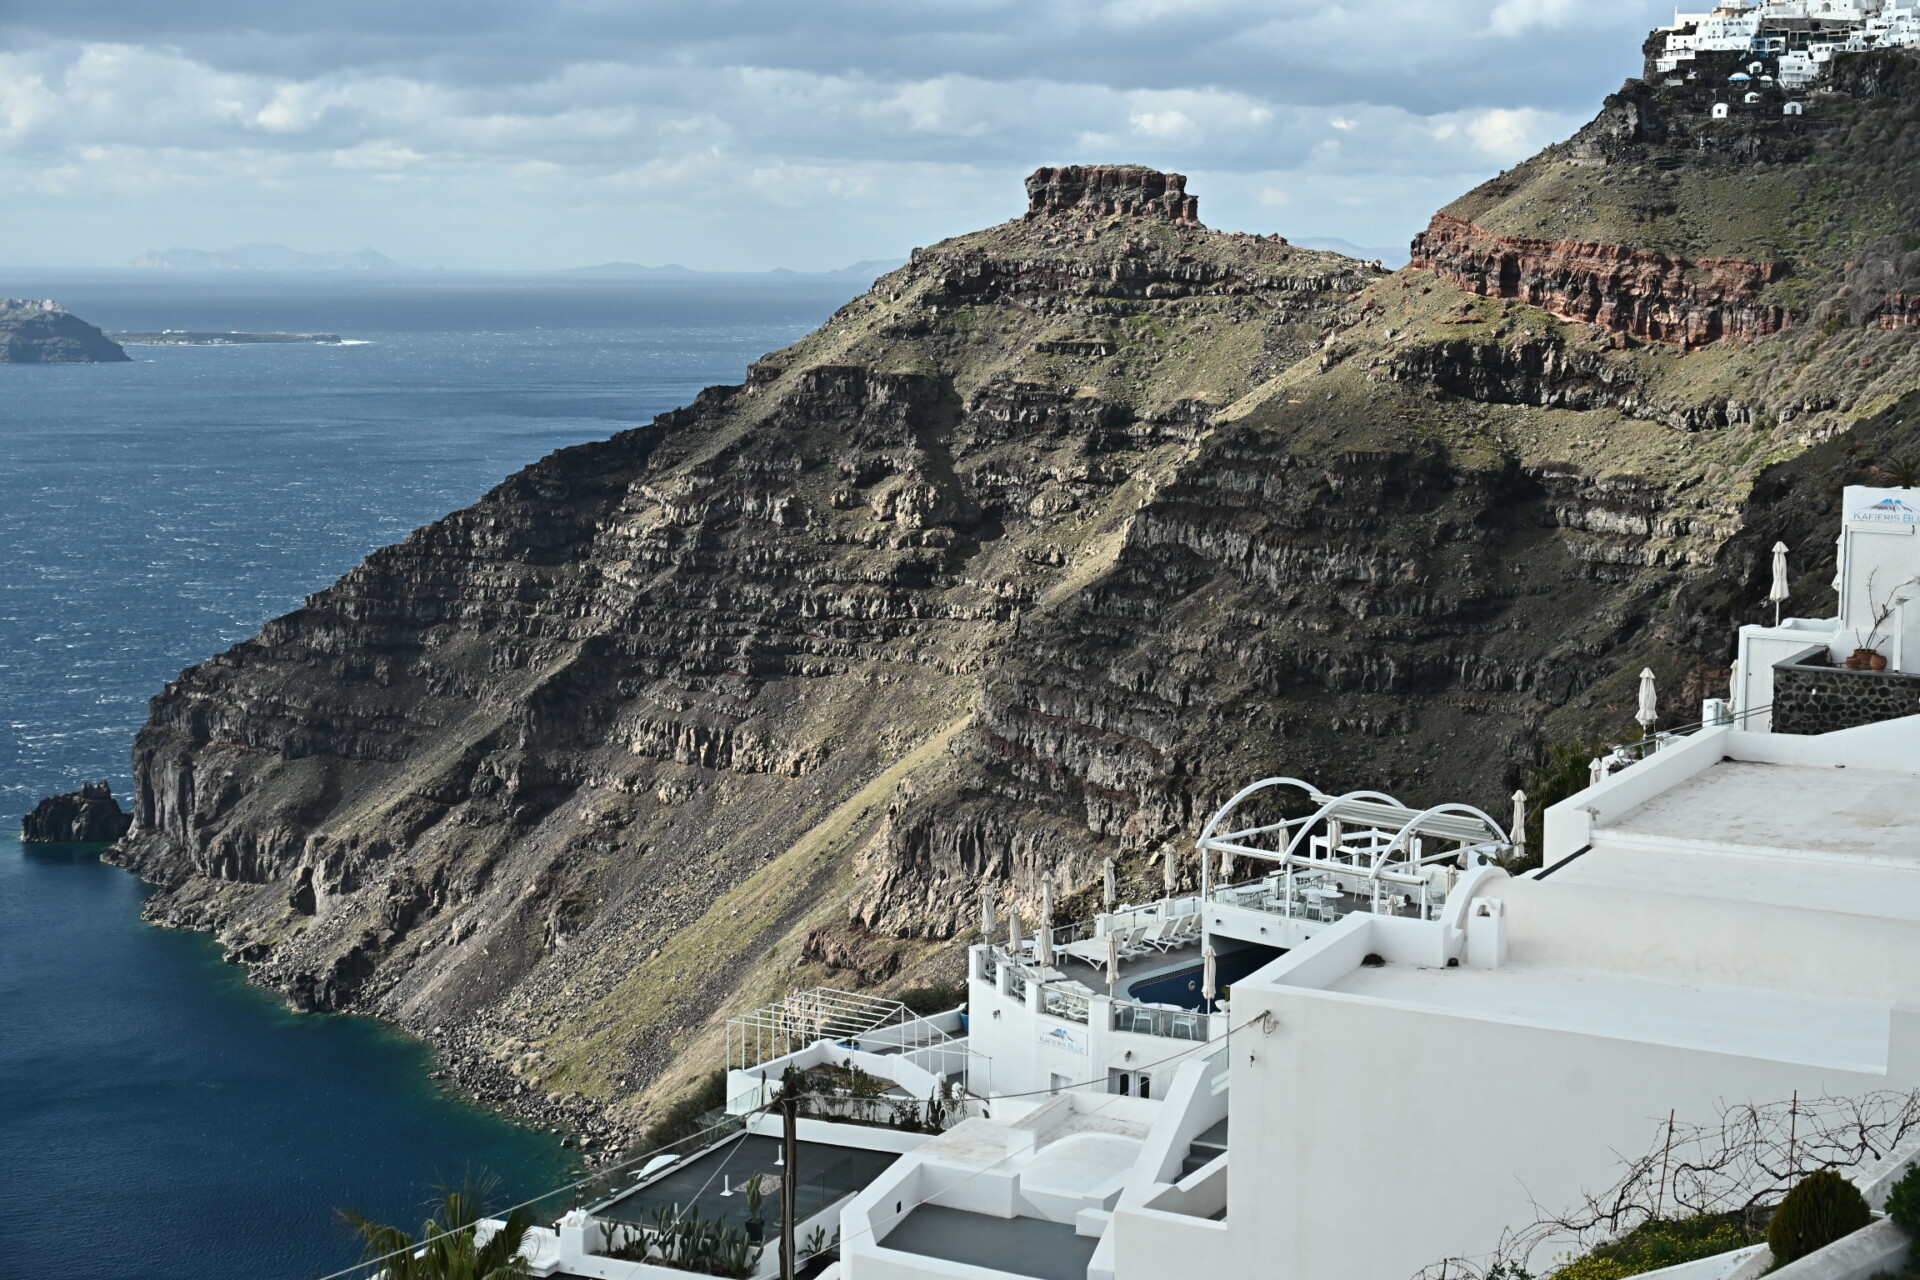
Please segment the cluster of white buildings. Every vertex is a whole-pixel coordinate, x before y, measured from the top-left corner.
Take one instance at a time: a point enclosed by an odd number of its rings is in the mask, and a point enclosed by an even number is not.
[[[1920,0],[1731,0],[1705,13],[1676,13],[1674,24],[1668,28],[1664,55],[1655,60],[1655,71],[1669,75],[1684,71],[1702,53],[1730,53],[1776,61],[1772,70],[1742,72],[1742,76],[1791,90],[1813,84],[1836,54],[1885,47],[1920,47]]]
[[[1107,909],[1071,928],[984,913],[964,1008],[930,1019],[834,992],[805,993],[736,1021],[729,1082],[747,1134],[646,1171],[622,1198],[716,1212],[752,1173],[782,1177],[768,1104],[802,1071],[855,1086],[841,1109],[870,1122],[874,1108],[953,1099],[937,1135],[818,1117],[800,1121],[804,1229],[838,1241],[837,1280],[1208,1280],[1223,1276],[1406,1278],[1443,1259],[1484,1257],[1507,1231],[1602,1190],[1671,1123],[1709,1122],[1729,1105],[1920,1091],[1920,716],[1884,712],[1920,686],[1920,515],[1920,491],[1849,490],[1841,538],[1839,618],[1743,630],[1734,706],[1546,811],[1541,870],[1509,873],[1520,835],[1470,805],[1408,806],[1388,795],[1275,778],[1247,787],[1196,833],[1200,888]],[[539,1238],[535,1275],[665,1280],[684,1273],[598,1255],[602,1221],[645,1222],[618,1199],[577,1211]],[[1907,1241],[1877,1225],[1839,1264],[1805,1259],[1790,1274],[1839,1280],[1899,1268]],[[1826,732],[1786,732],[1768,705],[1782,669],[1806,670]],[[1765,1265],[1749,1250],[1688,1268],[1685,1280],[1729,1280]],[[1874,1195],[1920,1151],[1913,1142],[1852,1173]],[[778,1274],[770,1247],[758,1274]]]

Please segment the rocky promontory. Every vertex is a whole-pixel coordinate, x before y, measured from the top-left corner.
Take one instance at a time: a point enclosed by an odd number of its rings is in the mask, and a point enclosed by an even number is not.
[[[217,932],[233,956],[301,1007],[374,1012],[423,1032],[453,1056],[455,1077],[530,1113],[593,1112],[623,1124],[721,1056],[726,1016],[811,984],[908,985],[953,971],[985,881],[1032,915],[1049,870],[1069,907],[1117,859],[1123,895],[1195,878],[1190,839],[1213,807],[1249,778],[1282,774],[1497,810],[1549,741],[1631,731],[1639,669],[1652,665],[1677,711],[1724,688],[1730,624],[1763,617],[1768,546],[1830,547],[1831,495],[1872,458],[1912,452],[1913,329],[1879,322],[1890,297],[1920,297],[1920,262],[1901,230],[1920,212],[1920,175],[1899,149],[1920,123],[1920,94],[1824,95],[1815,128],[1720,136],[1641,85],[1582,133],[1449,205],[1419,264],[1396,273],[1268,236],[1209,231],[1179,176],[1127,166],[1041,169],[1006,223],[924,248],[811,335],[647,426],[545,457],[166,686],[135,746],[135,825],[117,856],[158,884],[153,919]]]
[[[0,363],[124,362],[130,360],[125,351],[94,326],[83,321],[52,300],[0,299]]]
[[[78,791],[44,798],[22,821],[22,840],[29,843],[101,843],[117,841],[127,834],[133,815],[124,812],[112,795],[110,782],[104,781],[84,783]]]

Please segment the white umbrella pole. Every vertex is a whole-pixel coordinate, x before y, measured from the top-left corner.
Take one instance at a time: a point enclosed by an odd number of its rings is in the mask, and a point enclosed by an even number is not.
[[[1112,912],[1117,902],[1117,883],[1115,862],[1111,857],[1104,861],[1104,904],[1107,911]]]
[[[1054,958],[1052,945],[1053,877],[1049,870],[1042,878],[1042,913],[1040,926],[1036,939],[1036,957],[1041,966],[1051,966]]]
[[[1119,938],[1117,934],[1109,933],[1106,938],[1107,962],[1107,981],[1110,989],[1109,994],[1113,994],[1119,980],[1120,955],[1119,950]]]
[[[1787,562],[1788,548],[1784,542],[1778,542],[1773,549],[1773,579],[1769,599],[1775,606],[1775,627],[1781,624],[1781,605],[1790,598],[1789,576]]]

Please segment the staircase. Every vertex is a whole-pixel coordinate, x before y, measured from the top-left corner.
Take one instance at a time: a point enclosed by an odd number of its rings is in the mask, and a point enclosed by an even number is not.
[[[1180,1177],[1184,1179],[1225,1153],[1228,1148],[1228,1119],[1223,1119],[1194,1140],[1183,1160]]]

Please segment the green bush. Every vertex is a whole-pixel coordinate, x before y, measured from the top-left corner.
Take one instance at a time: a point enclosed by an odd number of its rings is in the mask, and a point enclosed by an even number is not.
[[[1757,1234],[1734,1215],[1705,1215],[1686,1219],[1649,1221],[1620,1239],[1598,1247],[1554,1272],[1551,1280],[1617,1280],[1736,1250],[1758,1242]]]
[[[1920,1238],[1920,1163],[1908,1169],[1894,1184],[1889,1192],[1886,1203],[1886,1212],[1893,1221],[1916,1238]]]
[[[1788,1264],[1869,1225],[1872,1214],[1863,1196],[1851,1182],[1832,1170],[1819,1170],[1804,1178],[1790,1190],[1773,1214],[1766,1237],[1777,1266]]]

